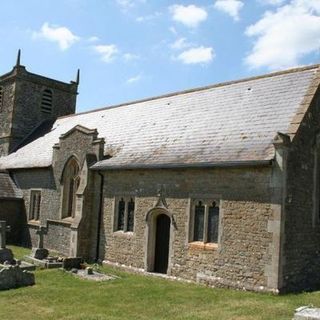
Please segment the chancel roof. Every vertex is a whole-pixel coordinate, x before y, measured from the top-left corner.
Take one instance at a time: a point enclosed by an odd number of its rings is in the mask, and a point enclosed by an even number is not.
[[[59,137],[74,127],[80,125],[90,129],[97,129],[99,138],[105,138],[105,151],[106,159],[97,163],[94,167],[98,169],[139,167],[181,165],[189,166],[205,164],[236,163],[255,161],[266,161],[274,158],[273,140],[278,132],[293,136],[319,84],[319,65],[315,65],[222,84],[177,93],[74,115],[57,119],[48,133],[28,144],[6,157],[0,159],[0,168],[12,169],[50,166],[52,162],[53,145],[59,142]]]

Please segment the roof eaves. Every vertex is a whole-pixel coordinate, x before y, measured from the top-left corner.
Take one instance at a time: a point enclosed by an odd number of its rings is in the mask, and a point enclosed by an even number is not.
[[[195,163],[178,163],[156,164],[137,164],[115,165],[105,165],[97,163],[89,169],[96,170],[120,170],[143,169],[161,169],[184,168],[224,168],[231,167],[235,168],[246,167],[255,167],[268,166],[272,164],[273,158],[268,160],[263,160],[241,161],[235,161],[217,162]]]

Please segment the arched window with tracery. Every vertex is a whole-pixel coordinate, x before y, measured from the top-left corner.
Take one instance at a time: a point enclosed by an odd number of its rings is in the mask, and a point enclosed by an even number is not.
[[[72,219],[75,215],[76,203],[76,193],[78,189],[80,183],[80,179],[79,175],[80,169],[78,162],[74,157],[70,158],[65,167],[63,172],[62,183],[62,187],[63,191],[62,196],[63,196],[62,203],[62,218],[66,218],[71,217]]]

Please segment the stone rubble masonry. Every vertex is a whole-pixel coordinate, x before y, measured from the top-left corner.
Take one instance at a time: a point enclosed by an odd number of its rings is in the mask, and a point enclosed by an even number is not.
[[[169,275],[192,280],[216,286],[238,287],[256,290],[277,292],[278,288],[268,285],[273,274],[269,274],[266,270],[272,259],[272,247],[280,244],[274,243],[273,234],[268,230],[268,226],[274,219],[273,203],[271,203],[272,179],[272,167],[263,168],[221,169],[198,169],[114,171],[108,171],[104,173],[105,180],[104,199],[104,213],[103,228],[100,241],[101,245],[100,249],[101,259],[111,263],[117,263],[132,267],[146,270],[146,213],[155,206],[157,199],[157,192],[159,185],[164,185],[167,196],[166,200],[169,210],[173,215],[176,223],[176,229],[171,240],[169,264]],[[190,199],[211,199],[220,202],[221,223],[220,228],[220,242],[218,246],[207,249],[189,242],[189,231]],[[135,198],[135,224],[133,233],[113,230],[114,221],[115,201],[117,197],[132,194],[133,190]]]
[[[308,111],[304,117],[299,130],[293,139],[288,151],[287,178],[287,195],[285,205],[286,217],[284,234],[283,265],[282,263],[284,287],[289,291],[312,290],[320,287],[319,269],[320,261],[320,223],[318,217],[320,211],[317,211],[314,197],[319,198],[319,194],[314,195],[315,185],[315,165],[316,137],[319,133],[320,123],[319,117],[320,109],[320,94],[318,88],[318,92],[314,97]]]

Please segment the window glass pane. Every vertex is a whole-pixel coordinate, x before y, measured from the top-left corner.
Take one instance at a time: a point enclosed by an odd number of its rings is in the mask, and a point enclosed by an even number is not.
[[[127,231],[133,231],[134,225],[134,213],[135,203],[132,198],[128,204],[128,222]]]
[[[122,199],[121,199],[118,204],[118,221],[117,230],[124,230],[124,221],[125,205],[125,201]]]
[[[213,205],[209,207],[208,226],[208,237],[207,241],[212,243],[216,243],[218,242],[218,238],[219,218],[219,207],[215,206],[215,202]]]
[[[31,191],[30,200],[30,206],[29,219],[32,220],[39,220],[40,214],[41,195],[41,192],[39,191]]]
[[[203,241],[204,227],[204,218],[205,208],[203,204],[202,206],[201,200],[198,205],[195,206],[194,226],[194,241]]]

